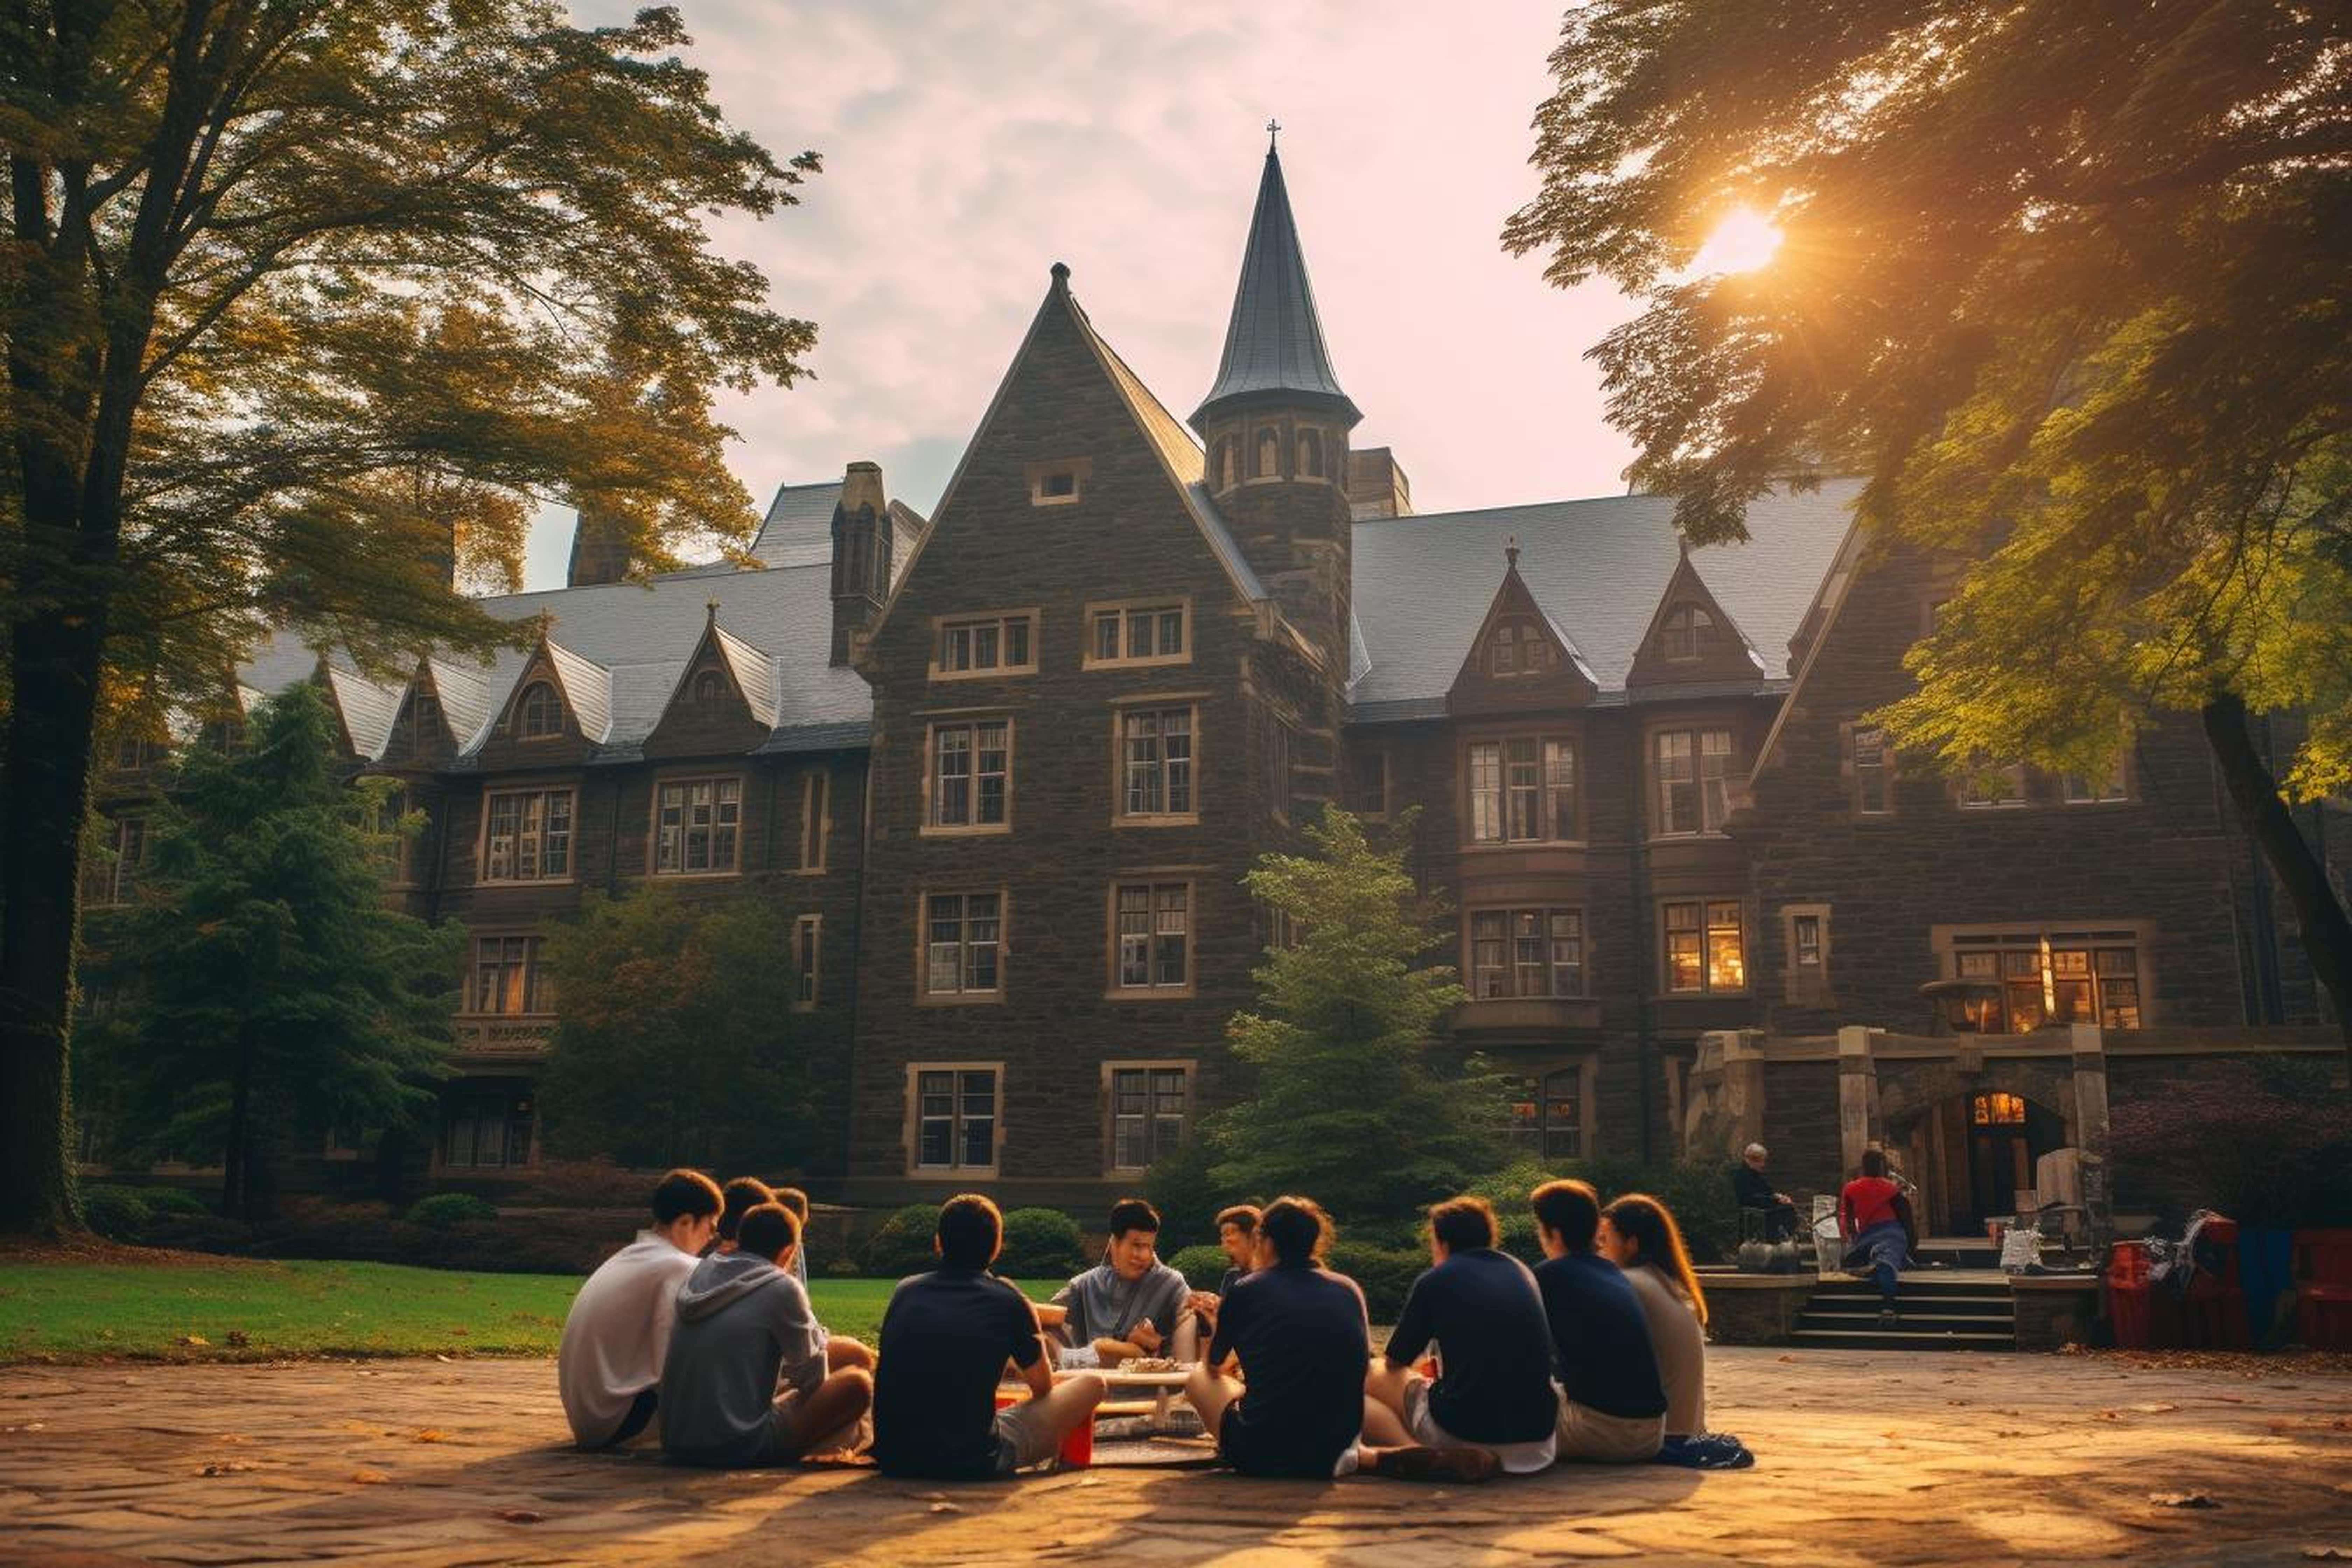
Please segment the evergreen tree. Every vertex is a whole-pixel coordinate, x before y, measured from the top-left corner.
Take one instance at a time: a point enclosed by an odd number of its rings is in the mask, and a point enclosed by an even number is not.
[[[1897,745],[1954,774],[2019,761],[2102,777],[2135,731],[2177,713],[2200,726],[2232,801],[2296,912],[2304,944],[2352,1043],[2352,918],[2287,807],[2352,787],[2352,10],[2296,0],[1867,0],[1825,6],[1813,0],[1599,0],[1569,12],[1552,67],[1559,87],[1537,116],[1539,194],[1505,229],[1510,249],[1549,251],[1555,282],[1607,275],[1644,306],[1597,348],[1615,422],[1640,444],[1635,480],[1679,498],[1677,524],[1696,542],[1741,538],[1745,501],[1793,472],[1866,475],[1858,520],[1875,545],[1899,542],[1974,561],[1937,628],[1910,656],[1918,690],[1883,714]],[[1744,272],[1693,267],[1710,234],[1743,206],[1782,231],[1777,257]],[[2251,737],[2248,713],[2294,712],[2276,763]]]
[[[270,1151],[303,1141],[316,1146],[331,1131],[404,1127],[430,1110],[446,1054],[462,931],[433,928],[386,905],[378,792],[337,778],[334,720],[320,693],[306,682],[257,710],[249,745],[231,753],[194,750],[154,823],[155,840],[134,909],[112,931],[120,999],[89,1042],[100,1077],[113,1085],[111,1133],[123,1150],[222,1159],[224,1215],[251,1215],[257,1167]]]
[[[609,1155],[625,1165],[656,1166],[688,1163],[741,1172],[774,1172],[812,1163],[812,1139],[816,1133],[796,1020],[791,916],[768,898],[750,896],[689,901],[670,889],[645,886],[619,899],[591,895],[578,918],[549,931],[544,956],[561,1000],[561,1015],[539,1089],[544,1140],[551,1152],[566,1159]]]
[[[1310,854],[1267,854],[1244,880],[1252,894],[1284,918],[1297,934],[1294,946],[1271,948],[1257,972],[1260,1007],[1230,1019],[1227,1032],[1236,1056],[1255,1068],[1255,1094],[1209,1118],[1202,1130],[1217,1159],[1211,1174],[1220,1190],[1239,1193],[1305,1192],[1340,1215],[1395,1216],[1453,1193],[1504,1162],[1507,1110],[1503,1082],[1475,1057],[1465,1063],[1442,1037],[1441,1026],[1464,995],[1452,968],[1421,963],[1444,939],[1439,909],[1422,898],[1405,864],[1411,818],[1376,845],[1352,815],[1331,806],[1307,831]]]

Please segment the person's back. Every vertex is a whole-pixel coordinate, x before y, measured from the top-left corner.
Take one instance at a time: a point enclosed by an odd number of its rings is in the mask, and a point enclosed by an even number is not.
[[[1385,1353],[1390,1363],[1411,1363],[1433,1339],[1441,1345],[1441,1374],[1428,1395],[1429,1411],[1444,1432],[1464,1442],[1486,1446],[1550,1441],[1557,1407],[1550,1380],[1551,1336],[1541,1297],[1528,1266],[1489,1246],[1455,1251],[1414,1282]]]
[[[1703,1330],[1691,1306],[1684,1300],[1657,1268],[1644,1263],[1620,1270],[1637,1300],[1645,1321],[1658,1374],[1666,1400],[1665,1433],[1670,1436],[1690,1436],[1706,1432],[1705,1344]]]
[[[1025,1368],[1043,1354],[1034,1311],[1016,1288],[981,1268],[944,1266],[936,1271],[902,1280],[893,1292],[881,1324],[877,1374],[874,1457],[885,1474],[921,1478],[977,1479],[999,1473],[993,1425],[997,1387],[1006,1361]]]
[[[560,1338],[557,1365],[560,1397],[576,1444],[595,1449],[627,1441],[650,1428],[656,1404],[656,1389],[673,1326],[676,1294],[698,1265],[697,1252],[712,1238],[723,1201],[718,1185],[699,1173],[679,1170],[667,1173],[653,1194],[654,1224],[593,1271],[571,1303]]]
[[[1240,1399],[1225,1409],[1218,1435],[1220,1450],[1244,1474],[1328,1479],[1340,1458],[1358,1441],[1363,1420],[1363,1391],[1369,1350],[1368,1315],[1363,1295],[1353,1280],[1318,1268],[1311,1258],[1283,1261],[1239,1278],[1223,1297],[1207,1364],[1221,1365],[1228,1352],[1238,1357],[1245,1384]]]
[[[1900,1194],[1899,1184],[1881,1174],[1864,1173],[1848,1182],[1841,1192],[1840,1209],[1845,1236],[1852,1240],[1881,1225],[1900,1223],[1895,1201]]]
[[[689,1463],[743,1467],[783,1458],[776,1438],[775,1398],[781,1388],[811,1394],[825,1377],[824,1344],[804,1290],[790,1272],[765,1257],[740,1251],[702,1260],[678,1293],[677,1315],[659,1385],[664,1452]]]
[[[1586,1251],[1550,1258],[1534,1268],[1554,1346],[1557,1370],[1566,1398],[1609,1416],[1652,1419],[1667,1413],[1669,1406],[1647,1314],[1626,1273],[1608,1259]]]

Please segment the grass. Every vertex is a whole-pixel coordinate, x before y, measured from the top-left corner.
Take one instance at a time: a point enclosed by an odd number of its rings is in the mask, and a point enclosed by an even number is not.
[[[578,1280],[575,1277],[443,1271],[373,1263],[218,1260],[185,1264],[0,1262],[0,1361],[79,1360],[109,1356],[194,1360],[333,1355],[551,1355]],[[873,1342],[895,1280],[820,1279],[812,1290],[817,1315],[830,1329]],[[1058,1281],[1023,1287],[1040,1298]]]

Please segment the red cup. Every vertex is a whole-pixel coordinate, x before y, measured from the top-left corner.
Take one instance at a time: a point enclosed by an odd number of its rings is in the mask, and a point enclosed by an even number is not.
[[[1063,1441],[1059,1452],[1062,1466],[1066,1468],[1082,1468],[1090,1467],[1093,1451],[1093,1422],[1090,1416],[1076,1425]]]

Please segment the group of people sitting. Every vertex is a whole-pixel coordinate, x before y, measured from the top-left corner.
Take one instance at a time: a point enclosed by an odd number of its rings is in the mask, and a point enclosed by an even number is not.
[[[1216,1291],[1196,1290],[1156,1255],[1160,1217],[1139,1198],[1114,1205],[1103,1260],[1039,1304],[990,1271],[1003,1245],[1003,1215],[987,1196],[960,1194],[941,1205],[934,1242],[940,1265],[895,1287],[874,1349],[825,1331],[810,1306],[801,1247],[806,1199],[741,1178],[722,1189],[698,1172],[672,1171],[654,1192],[654,1225],[590,1276],[566,1318],[559,1354],[559,1385],[575,1441],[592,1450],[654,1441],[681,1462],[736,1468],[866,1450],[886,1474],[935,1479],[1008,1476],[1048,1462],[1109,1392],[1103,1370],[1148,1356],[1191,1363],[1183,1392],[1226,1465],[1245,1475],[1321,1479],[1357,1473],[1461,1481],[1539,1470],[1559,1460],[1733,1468],[1753,1461],[1736,1438],[1706,1433],[1703,1299],[1673,1215],[1654,1197],[1631,1194],[1607,1205],[1582,1181],[1548,1182],[1528,1194],[1545,1260],[1532,1268],[1501,1249],[1496,1213],[1484,1198],[1457,1196],[1429,1210],[1430,1268],[1412,1284],[1384,1350],[1373,1355],[1362,1289],[1324,1264],[1334,1228],[1319,1205],[1298,1195],[1224,1210],[1217,1228],[1231,1264]],[[1003,1394],[1008,1368],[1022,1392]]]

